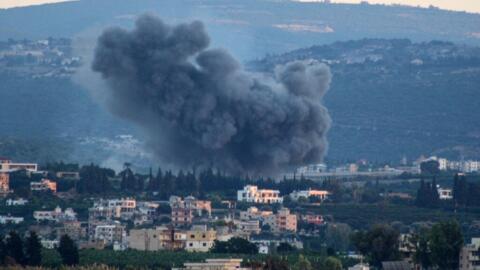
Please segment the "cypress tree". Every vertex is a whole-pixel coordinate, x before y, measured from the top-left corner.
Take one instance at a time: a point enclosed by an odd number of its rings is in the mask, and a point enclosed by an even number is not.
[[[27,237],[25,245],[26,257],[26,264],[32,266],[39,266],[41,263],[42,258],[41,251],[42,247],[39,239],[36,233],[31,231],[29,237]]]
[[[14,231],[11,231],[8,236],[7,240],[6,241],[6,250],[7,256],[8,256],[13,259],[14,259],[17,264],[22,264],[22,266],[25,262],[25,257],[23,244],[22,240],[18,234]]]
[[[62,263],[69,266],[76,265],[79,263],[79,256],[78,249],[76,245],[72,239],[67,235],[63,235],[60,240],[60,245],[59,243],[58,251],[62,259]]]

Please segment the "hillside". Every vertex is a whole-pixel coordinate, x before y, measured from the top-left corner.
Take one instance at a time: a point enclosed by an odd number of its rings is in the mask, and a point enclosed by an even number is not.
[[[235,1],[231,0],[111,0],[82,0],[71,2],[4,10],[0,10],[0,40],[15,39],[41,39],[49,37],[65,37],[69,38],[94,33],[109,25],[117,25],[128,26],[132,24],[135,16],[147,12],[156,13],[169,22],[199,19],[205,22],[216,46],[228,48],[237,56],[245,60],[262,57],[266,54],[281,53],[304,47],[341,41],[369,38],[406,38],[416,41],[444,40],[470,44],[480,45],[480,14],[446,11],[433,8],[428,9],[400,6],[306,3],[288,1],[250,0]]]
[[[423,154],[439,154],[452,157],[479,158],[480,118],[476,117],[480,112],[480,48],[476,47],[459,46],[452,43],[443,42],[413,43],[407,40],[394,40],[372,39],[366,40],[334,43],[330,45],[316,46],[266,58],[250,64],[251,68],[266,72],[271,71],[275,65],[296,59],[307,59],[311,58],[328,63],[331,67],[334,75],[332,86],[324,101],[331,112],[334,124],[329,136],[331,144],[329,159],[364,158],[383,160],[398,160],[404,155],[411,159]]]
[[[249,69],[268,73],[278,64],[297,59],[313,58],[331,65],[334,77],[331,88],[324,99],[333,119],[333,126],[328,136],[330,143],[329,159],[338,160],[366,158],[381,161],[399,161],[404,155],[412,160],[420,155],[439,154],[449,157],[479,158],[480,142],[480,118],[475,116],[479,114],[480,86],[480,48],[444,42],[414,43],[408,40],[366,39],[311,47],[268,57],[248,64]],[[2,112],[0,123],[0,151],[4,155],[22,158],[29,156],[38,161],[64,159],[100,162],[109,159],[119,160],[119,153],[134,153],[129,158],[142,157],[141,142],[133,143],[117,135],[132,134],[141,140],[141,135],[129,124],[114,117],[90,97],[89,93],[73,82],[72,76],[80,63],[72,51],[68,40],[49,39],[37,41],[18,41],[0,42],[0,105]]]

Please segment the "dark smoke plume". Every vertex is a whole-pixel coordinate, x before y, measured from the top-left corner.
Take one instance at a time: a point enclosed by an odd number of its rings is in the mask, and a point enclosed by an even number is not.
[[[158,18],[150,15],[144,15],[137,20],[135,28],[131,31],[118,28],[107,29],[99,38],[93,62],[93,70],[100,73],[109,86],[109,101],[113,112],[141,126],[149,136],[149,144],[160,159],[180,166],[209,165],[232,172],[246,171],[256,173],[274,172],[281,168],[322,161],[327,148],[326,134],[331,122],[327,109],[320,103],[329,86],[331,75],[329,68],[325,65],[314,61],[296,61],[276,68],[274,78],[245,72],[241,66],[228,52],[218,49],[208,49],[209,38],[201,22],[171,26],[164,23]]]

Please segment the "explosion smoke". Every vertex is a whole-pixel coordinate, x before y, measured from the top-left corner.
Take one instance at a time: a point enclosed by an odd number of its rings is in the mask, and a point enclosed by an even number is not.
[[[231,172],[245,171],[257,173],[266,172],[270,173],[284,166],[294,166],[321,161],[327,149],[326,135],[331,122],[327,109],[321,104],[322,98],[328,89],[331,78],[330,70],[326,65],[313,61],[296,61],[277,67],[273,78],[247,72],[240,65],[228,52],[218,49],[208,49],[209,38],[201,22],[171,26],[164,23],[158,18],[151,15],[143,15],[136,22],[135,28],[131,31],[118,28],[108,29],[99,37],[92,66],[93,70],[100,73],[108,86],[110,108],[113,112],[141,126],[149,137],[149,144],[160,159],[180,166],[209,165]]]

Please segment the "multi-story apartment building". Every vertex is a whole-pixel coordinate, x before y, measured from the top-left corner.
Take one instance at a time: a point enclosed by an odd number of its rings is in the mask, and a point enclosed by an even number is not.
[[[289,209],[287,208],[282,208],[274,215],[269,216],[265,219],[264,224],[269,225],[272,231],[277,233],[286,232],[296,232],[297,230],[297,217],[295,214],[291,214]]]
[[[161,226],[156,228],[144,229],[134,229],[130,230],[128,238],[128,244],[129,248],[137,250],[147,251],[168,250],[177,250],[185,248],[186,237],[186,233],[182,231],[178,231],[171,228]]]
[[[459,270],[480,270],[480,238],[472,238],[471,243],[464,246],[461,250],[459,257]]]
[[[118,199],[103,200],[96,201],[93,206],[89,211],[93,216],[102,217],[103,214],[106,219],[116,218],[131,219],[135,212],[137,203],[135,199],[129,198]]]
[[[77,219],[77,215],[72,208],[68,208],[64,210],[63,212],[61,208],[57,206],[53,211],[34,211],[33,216],[36,221],[50,221],[57,222],[76,221]]]
[[[119,223],[115,223],[111,224],[104,224],[95,226],[94,234],[93,239],[96,242],[101,242],[105,244],[106,245],[112,245],[116,243],[122,243],[127,240],[126,239],[126,234],[125,227]]]
[[[253,185],[247,185],[241,190],[237,191],[237,201],[242,202],[256,203],[269,204],[282,203],[283,199],[280,195],[280,191],[276,190],[264,189],[258,189],[258,187]]]
[[[313,197],[317,198],[321,201],[323,201],[328,198],[328,196],[331,194],[327,191],[323,190],[312,190],[310,189],[308,190],[294,191],[289,195],[290,197],[293,201],[297,201],[301,198],[307,199],[311,197]]]
[[[185,250],[192,252],[208,252],[213,246],[214,242],[216,239],[216,231],[211,229],[207,229],[206,224],[201,226],[193,226],[186,234],[187,237],[186,242]]]
[[[36,172],[38,169],[38,164],[32,163],[15,163],[10,160],[11,159],[4,158],[0,158],[0,171],[7,171],[26,170],[32,172]]]
[[[208,217],[211,217],[211,212],[212,210],[210,201],[197,200],[193,196],[189,196],[182,200],[182,198],[177,196],[171,196],[169,201],[171,209],[171,216],[172,224],[177,227],[181,227],[191,225],[195,217],[200,217],[204,215],[204,214],[208,214]]]
[[[48,179],[43,179],[39,182],[31,182],[30,185],[30,190],[33,191],[40,191],[38,192],[51,191],[52,193],[56,193],[57,191],[57,183]]]

